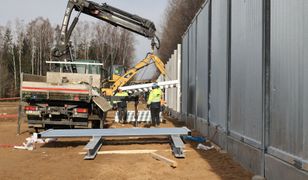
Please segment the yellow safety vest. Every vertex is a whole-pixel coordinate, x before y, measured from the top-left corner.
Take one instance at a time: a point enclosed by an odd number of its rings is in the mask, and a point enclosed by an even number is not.
[[[120,97],[129,96],[127,92],[123,92],[121,93],[119,92],[114,95]],[[122,101],[113,101],[113,103],[117,103]]]
[[[114,95],[116,96],[128,96],[128,93],[127,92],[123,92],[121,93],[119,92]]]
[[[159,102],[161,101],[163,92],[162,91],[159,87],[158,89],[154,89],[150,92],[149,97],[147,103],[148,105],[152,103]]]

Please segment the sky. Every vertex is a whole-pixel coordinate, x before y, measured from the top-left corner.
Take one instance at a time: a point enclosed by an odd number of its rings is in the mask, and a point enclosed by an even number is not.
[[[68,1],[66,0],[4,0],[0,0],[1,4],[0,9],[0,25],[6,25],[8,21],[14,22],[17,18],[22,20],[26,23],[31,21],[40,16],[49,19],[53,25],[57,24],[61,24],[66,6]],[[148,19],[154,22],[159,32],[163,22],[164,16],[164,12],[167,6],[168,0],[102,0],[100,1],[96,0],[91,0],[99,3],[103,3],[105,2],[110,5],[123,10],[140,16]],[[150,41],[142,36],[136,34],[136,56],[134,61],[137,62],[144,58],[147,52],[150,52]],[[84,14],[80,16],[80,20],[97,21],[97,19],[88,16]]]

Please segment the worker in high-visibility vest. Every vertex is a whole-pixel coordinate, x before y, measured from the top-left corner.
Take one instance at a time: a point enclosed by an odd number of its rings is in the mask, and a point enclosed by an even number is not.
[[[163,93],[161,89],[159,87],[157,83],[154,83],[152,87],[152,89],[149,95],[147,103],[148,108],[150,108],[151,113],[152,125],[156,127],[160,125],[160,117],[161,105],[161,101],[163,97]]]
[[[117,104],[117,108],[118,112],[119,122],[123,122],[126,123],[127,121],[127,101],[124,100],[113,102]],[[123,91],[120,89],[118,89],[118,92],[114,95],[120,97],[126,97],[130,95],[128,93]]]

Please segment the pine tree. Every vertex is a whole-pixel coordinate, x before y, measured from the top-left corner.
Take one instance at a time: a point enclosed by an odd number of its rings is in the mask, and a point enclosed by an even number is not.
[[[15,86],[13,82],[14,82],[14,58],[14,46],[12,40],[12,32],[10,28],[8,27],[6,28],[3,40],[3,53],[1,66],[3,68],[1,73],[3,77],[3,81],[2,82],[4,95],[5,97],[14,96],[15,92]]]
[[[0,72],[3,72],[3,39],[4,41],[3,36],[3,27],[0,26]],[[0,77],[0,97],[3,97],[3,78],[4,78],[2,74]]]

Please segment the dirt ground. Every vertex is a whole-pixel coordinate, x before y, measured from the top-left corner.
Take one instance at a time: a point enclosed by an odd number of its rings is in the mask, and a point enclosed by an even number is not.
[[[106,155],[98,155],[95,160],[85,161],[79,153],[84,152],[83,148],[88,142],[89,138],[69,139],[58,139],[58,141],[42,145],[37,144],[35,150],[31,151],[13,149],[11,146],[16,145],[21,145],[30,135],[26,123],[22,123],[21,135],[16,136],[17,123],[16,119],[0,119],[0,179],[120,179],[143,179],[194,179],[192,180],[207,179],[213,180],[220,179],[228,180],[233,179],[251,179],[252,174],[244,169],[229,156],[214,149],[206,151],[196,149],[197,143],[187,142],[185,150],[187,150],[185,159],[178,159],[174,158],[170,150],[170,145],[166,143],[138,144],[116,143],[117,141],[108,140],[102,147],[100,151],[123,150],[158,150],[157,153],[178,162],[177,168],[172,168],[162,161],[158,161],[152,158],[150,154],[140,154],[120,155],[116,154]],[[17,103],[0,103],[0,113],[4,113],[13,114],[17,112]],[[134,127],[131,125],[113,124],[110,120],[112,118],[110,114],[109,119],[109,123],[111,128]],[[168,127],[181,126],[168,118],[167,122],[160,127]]]

